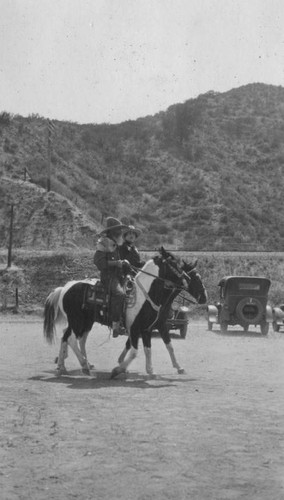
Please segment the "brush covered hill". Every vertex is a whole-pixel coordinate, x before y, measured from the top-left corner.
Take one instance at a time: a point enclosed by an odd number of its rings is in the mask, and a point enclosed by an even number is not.
[[[31,183],[16,179],[7,178],[2,176],[0,187],[0,239],[2,244],[8,240],[8,229],[11,217],[11,204],[13,204],[13,243],[15,247],[20,248],[48,249],[65,248],[76,249],[77,247],[94,248],[94,244],[97,227],[92,221],[73,204],[65,198],[54,192],[47,193],[46,190]]]
[[[104,217],[110,215],[125,217],[142,228],[141,248],[152,248],[162,242],[169,247],[193,250],[267,250],[282,251],[284,247],[283,165],[284,161],[284,88],[261,84],[252,84],[223,93],[210,92],[169,108],[165,112],[116,125],[96,124],[80,125],[75,123],[54,121],[56,129],[52,136],[51,177],[52,192],[44,198],[54,197],[81,213],[96,228],[100,227]],[[12,116],[4,112],[0,116],[0,182],[3,187],[2,177],[18,180],[23,179],[25,167],[31,180],[21,185],[33,184],[43,189],[46,185],[47,120],[33,115],[27,118]],[[61,229],[49,237],[50,246],[62,246]],[[27,245],[23,231],[15,236],[18,246]],[[48,231],[50,220],[47,210],[46,219],[42,215],[40,225]],[[54,215],[58,229],[63,224],[60,209]],[[29,203],[37,212],[37,201],[31,196]],[[18,210],[25,206],[24,194],[18,204]],[[40,239],[31,237],[27,240],[37,246]],[[4,227],[3,210],[0,214],[2,227]],[[74,239],[74,234],[68,234],[68,242]],[[4,242],[6,237],[2,228]]]

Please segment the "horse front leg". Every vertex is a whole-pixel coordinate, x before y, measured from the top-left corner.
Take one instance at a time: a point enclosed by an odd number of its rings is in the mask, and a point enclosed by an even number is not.
[[[173,367],[177,369],[179,375],[180,374],[184,374],[185,372],[184,368],[181,367],[178,362],[176,358],[173,346],[171,340],[169,330],[166,325],[166,324],[159,326],[159,332],[163,341],[164,341],[166,347],[170,356],[172,364]]]
[[[154,372],[152,362],[151,338],[151,332],[145,330],[142,334],[142,338],[144,349],[145,356],[146,372],[149,375],[155,377],[156,375]]]
[[[127,340],[125,348],[123,352],[119,358],[123,356],[123,358],[121,362],[119,360],[119,366],[116,366],[112,371],[111,375],[111,379],[122,373],[125,373],[127,370],[132,361],[137,357],[138,353],[138,342],[140,334],[139,330],[135,330],[135,331],[130,333],[129,342],[129,344]],[[129,354],[126,359],[124,359],[128,351],[127,346],[129,346],[130,350]],[[125,350],[126,350],[126,352],[124,356],[123,355]]]
[[[128,337],[128,339],[123,350],[118,359],[118,363],[121,364],[124,360],[127,354],[131,347],[130,337],[129,339]]]
[[[89,333],[89,331],[86,331],[83,336],[78,340],[79,344],[80,350],[84,358],[87,360],[86,347],[86,343]],[[89,368],[91,369],[95,369],[95,367],[92,363],[91,365],[88,361]]]

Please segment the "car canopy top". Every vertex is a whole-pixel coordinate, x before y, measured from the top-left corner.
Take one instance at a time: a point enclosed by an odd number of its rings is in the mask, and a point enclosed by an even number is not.
[[[269,279],[265,277],[239,276],[224,276],[218,284],[223,290],[223,294],[230,293],[245,294],[266,294],[268,293],[271,283]]]

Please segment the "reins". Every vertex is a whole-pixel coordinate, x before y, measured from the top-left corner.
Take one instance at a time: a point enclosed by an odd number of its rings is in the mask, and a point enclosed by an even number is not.
[[[168,285],[168,288],[172,288],[178,290],[188,292],[186,288],[184,287],[178,286],[173,282],[170,280],[165,279],[148,272],[136,267],[132,265],[130,265],[131,269],[136,272],[142,272],[142,273],[152,277]],[[199,303],[197,302],[185,297],[183,297],[187,302],[196,305]],[[142,289],[141,283],[137,282],[141,289]],[[183,274],[186,275],[186,274],[183,270]],[[152,302],[151,300],[150,298],[150,302]],[[148,297],[147,298],[149,301]]]
[[[180,291],[189,292],[186,288],[181,286],[177,286],[173,281],[162,278],[130,264],[130,268],[136,273],[140,272],[154,278],[154,280],[158,280],[164,284],[164,289],[171,290],[169,295],[166,300],[165,304],[158,305],[153,301],[141,282],[137,277],[137,273],[135,282],[142,292],[146,300],[151,305],[152,309],[156,312],[156,316],[153,322],[148,326],[147,330],[150,332],[159,320],[163,310],[165,310],[170,301],[172,296],[174,295],[176,291]],[[184,271],[180,272],[172,267],[168,262],[167,264],[173,272],[175,274],[180,278],[185,277],[189,280],[191,280],[190,276]],[[199,303],[183,296],[183,300],[194,305]]]
[[[150,304],[153,310],[157,313],[156,317],[152,323],[148,326],[147,330],[150,331],[152,330],[154,326],[158,321],[160,317],[161,313],[166,307],[170,301],[171,296],[172,296],[177,288],[178,287],[168,287],[169,290],[171,290],[170,294],[166,301],[166,303],[162,305],[162,304],[158,305],[154,303],[154,302],[149,295],[140,281],[136,277],[136,282],[139,287],[141,290],[145,298]],[[145,274],[152,276],[156,279],[158,278],[150,273],[145,272]],[[163,283],[164,282],[168,280],[160,279]]]
[[[137,279],[136,278],[136,282],[138,286],[139,286],[142,291],[143,294],[148,301],[151,305],[154,310],[159,314],[160,308],[161,310],[161,305],[159,306],[153,302],[153,301],[146,290],[145,289],[141,282]]]

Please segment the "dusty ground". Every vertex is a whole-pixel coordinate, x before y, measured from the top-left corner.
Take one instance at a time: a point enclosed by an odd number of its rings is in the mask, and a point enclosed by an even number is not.
[[[44,344],[41,321],[16,317],[0,317],[1,354],[1,388],[0,397],[1,419],[1,449],[0,494],[1,500],[73,500],[150,500],[154,499],[227,500],[234,499],[257,500],[282,500],[284,496],[284,369],[283,361],[284,334],[271,332],[266,339],[257,334],[244,335],[235,331],[225,335],[206,331],[206,322],[195,322],[190,325],[186,340],[173,339],[177,356],[188,373],[178,376],[171,366],[167,351],[158,337],[153,338],[153,354],[154,366],[160,377],[154,380],[147,378],[144,371],[144,354],[141,347],[139,358],[132,364],[128,379],[109,380],[109,375],[124,344],[124,338],[108,340],[108,330],[95,326],[87,342],[90,360],[95,363],[98,371],[97,380],[80,374],[77,361],[71,353],[66,363],[71,375],[60,378],[55,377],[53,360],[58,351],[59,343],[52,347]]]

